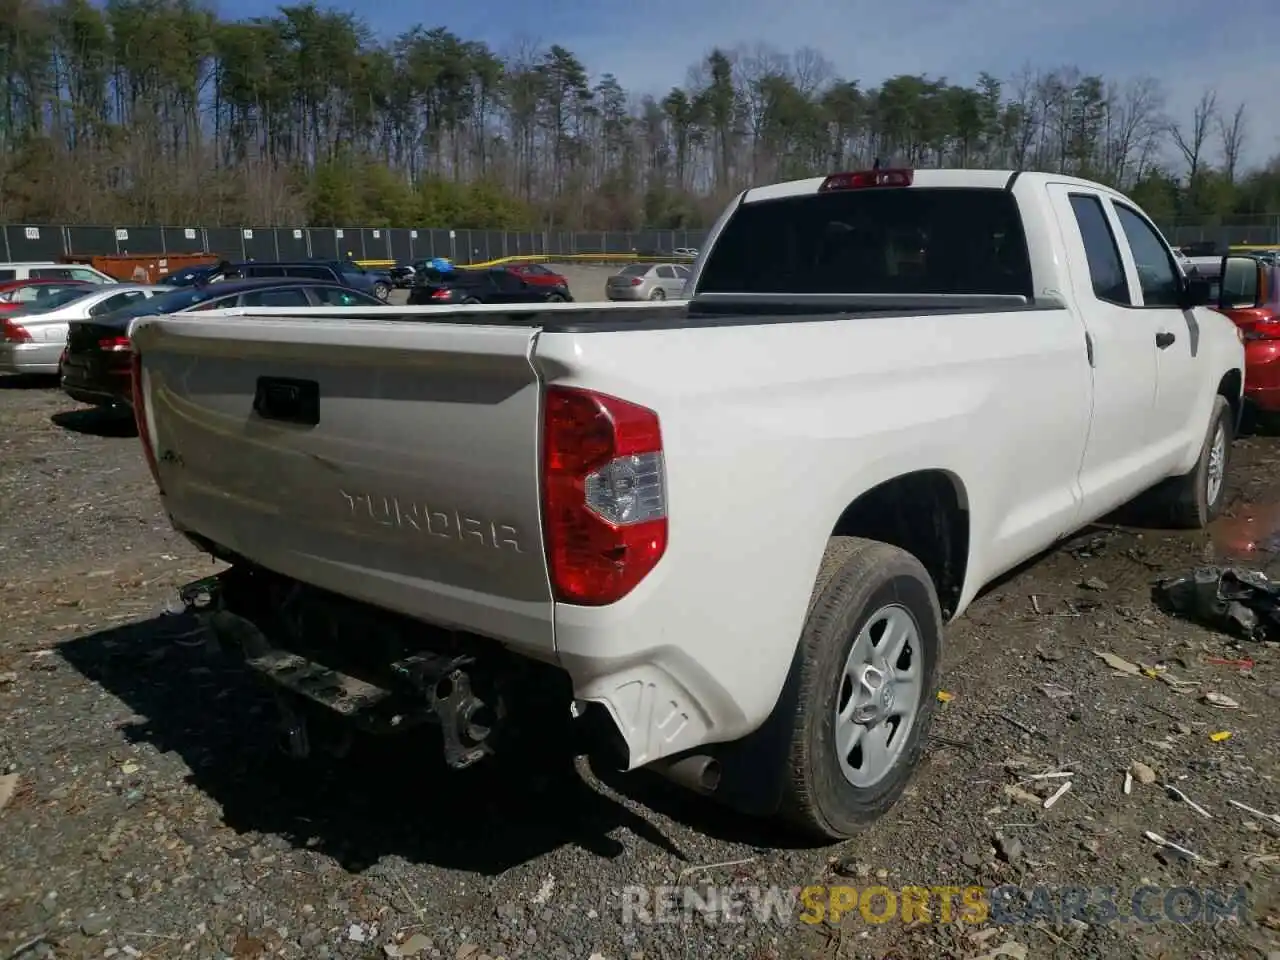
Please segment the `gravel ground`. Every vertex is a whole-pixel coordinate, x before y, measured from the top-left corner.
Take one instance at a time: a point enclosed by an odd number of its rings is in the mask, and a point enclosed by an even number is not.
[[[825,850],[797,848],[771,828],[639,777],[599,780],[580,766],[503,779],[484,769],[446,777],[429,742],[368,752],[343,763],[288,764],[269,742],[270,709],[239,671],[165,633],[158,616],[176,586],[216,568],[168,530],[132,431],[119,422],[82,410],[46,384],[0,379],[0,889],[0,960],[16,957],[382,957],[507,958],[816,957],[1264,957],[1280,947],[1280,910],[1273,873],[1280,858],[1280,825],[1228,806],[1228,799],[1278,812],[1276,710],[1280,681],[1274,645],[1238,642],[1158,612],[1149,602],[1150,578],[1267,540],[1278,525],[1277,440],[1251,437],[1237,446],[1231,513],[1209,537],[1100,525],[997,585],[949,633],[945,690],[928,759],[903,802],[854,842]],[[853,911],[840,922],[625,924],[619,898],[625,886],[681,883],[736,886],[1050,884],[1119,887],[1121,906],[1139,885],[1247,888],[1249,923],[871,924]],[[1189,861],[1143,837],[1149,829],[1205,858]],[[1042,799],[1069,778],[1033,775],[1066,770],[1073,787],[1047,810]],[[1128,676],[1095,654],[1162,669]],[[1170,781],[1207,810],[1208,819],[1160,788]],[[1211,707],[1206,692],[1232,697],[1239,709]],[[1129,795],[1122,788],[1126,768],[1138,775]]]

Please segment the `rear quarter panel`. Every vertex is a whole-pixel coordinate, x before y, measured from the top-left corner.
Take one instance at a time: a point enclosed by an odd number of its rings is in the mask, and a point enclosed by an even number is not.
[[[682,748],[679,744],[733,740],[750,732],[768,716],[787,674],[828,537],[845,508],[861,494],[887,479],[926,468],[953,475],[971,515],[972,543],[963,607],[985,580],[1041,548],[1043,533],[1027,533],[1039,515],[1073,506],[1063,480],[1078,471],[1082,435],[1060,444],[1045,425],[1059,408],[1087,414],[1088,372],[1079,322],[1065,309],[965,316],[873,318],[600,334],[542,333],[534,359],[545,381],[594,389],[651,407],[661,418],[669,493],[670,542],[662,562],[632,594],[607,609],[557,605],[557,651],[581,696],[606,702],[625,730],[644,726],[625,713],[673,705],[690,717],[677,743],[652,743],[640,751],[641,763]],[[617,682],[635,662],[649,679],[641,688],[619,689]]]

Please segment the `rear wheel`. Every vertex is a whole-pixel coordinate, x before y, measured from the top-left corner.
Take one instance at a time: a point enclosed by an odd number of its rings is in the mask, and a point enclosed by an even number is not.
[[[651,294],[650,299],[656,301],[665,300],[666,296],[665,291],[660,288],[658,288]]]
[[[379,282],[375,282],[373,289],[374,296],[381,300],[387,300],[390,295],[390,288],[387,283]]]
[[[467,297],[461,302],[465,305],[474,305],[482,303],[480,300],[474,297]]]
[[[782,816],[806,833],[827,840],[845,839],[887,811],[901,795],[919,762],[933,714],[935,677],[940,653],[942,616],[931,578],[916,558],[895,546],[857,538],[832,538],[823,560],[800,643],[798,667],[789,682],[794,684],[787,780]]]
[[[547,298],[547,302],[556,303],[560,303],[565,302],[565,297],[559,293],[552,293]]]

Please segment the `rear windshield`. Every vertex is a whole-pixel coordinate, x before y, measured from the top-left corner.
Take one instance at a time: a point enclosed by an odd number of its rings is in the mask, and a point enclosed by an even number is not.
[[[637,277],[644,276],[651,268],[651,264],[633,264],[625,267],[621,270],[619,275],[629,277]]]
[[[729,219],[710,253],[699,281],[698,293],[850,293],[1006,295],[1033,296],[1031,272],[1020,216],[1013,194],[1004,189],[911,187],[844,191],[743,204]]]

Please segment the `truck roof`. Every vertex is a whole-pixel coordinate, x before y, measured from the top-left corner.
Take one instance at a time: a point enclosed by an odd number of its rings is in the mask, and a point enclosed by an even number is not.
[[[1000,189],[1011,187],[1016,179],[1029,178],[1042,183],[1054,182],[1077,185],[1118,197],[1123,195],[1099,183],[1068,176],[1027,171],[958,169],[912,169],[912,187],[951,188]],[[741,202],[749,203],[817,193],[828,175],[823,175],[762,186],[746,190]]]

